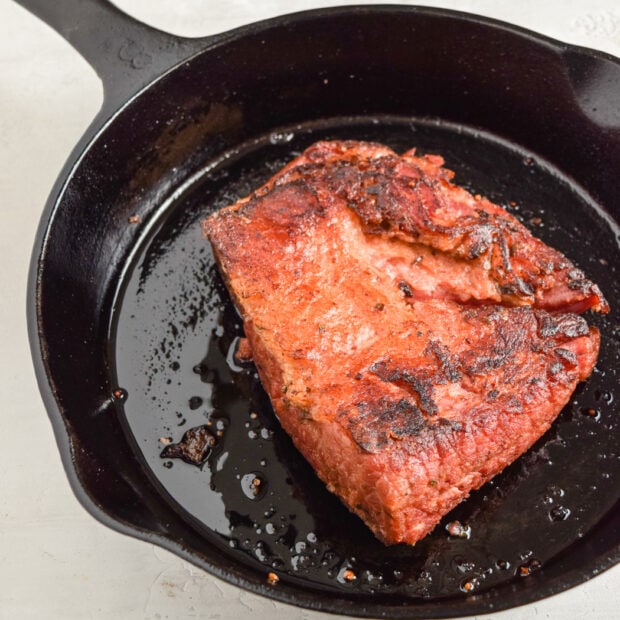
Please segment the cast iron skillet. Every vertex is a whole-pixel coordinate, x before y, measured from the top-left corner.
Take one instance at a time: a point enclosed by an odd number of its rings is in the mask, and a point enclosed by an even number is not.
[[[620,171],[620,62],[603,54],[572,47],[496,21],[449,11],[400,6],[352,7],[286,16],[201,40],[180,39],[139,24],[103,0],[18,0],[64,35],[91,63],[104,81],[104,107],[71,155],[49,198],[36,242],[29,285],[29,326],[36,372],[74,492],[89,511],[108,526],[162,546],[242,588],[305,607],[344,614],[398,618],[453,617],[506,608],[556,593],[594,576],[619,560],[617,419],[616,415],[620,294],[617,283]],[[346,137],[379,140],[401,150],[417,145],[421,152],[442,152],[460,183],[505,205],[598,281],[614,310],[607,318],[591,317],[604,334],[598,371],[575,395],[550,432],[522,458],[450,514],[431,535],[414,547],[384,547],[323,488],[280,430],[252,368],[236,366],[230,355],[241,329],[199,230],[203,216],[253,189],[285,161],[317,139]],[[179,443],[187,430],[205,427],[218,439],[202,467],[161,455],[168,442]],[[450,538],[444,526],[455,519],[470,526],[470,538]],[[269,571],[280,579],[269,584]]]

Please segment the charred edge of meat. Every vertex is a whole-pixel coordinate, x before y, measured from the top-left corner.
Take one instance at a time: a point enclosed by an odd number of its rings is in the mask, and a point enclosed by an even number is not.
[[[441,376],[445,377],[445,381],[452,383],[459,381],[462,377],[461,369],[461,363],[458,357],[450,353],[449,349],[444,345],[438,341],[434,340],[430,340],[424,353],[427,356],[433,355],[437,360],[439,364],[440,377],[437,377],[438,382],[441,382]]]
[[[324,216],[325,210],[318,189],[312,184],[307,182],[303,179],[295,179],[284,185],[276,185],[268,191],[258,191],[254,194],[237,209],[226,212],[237,217],[252,217],[253,212],[268,204],[268,208],[264,212],[280,226],[288,224],[291,231],[304,229],[302,225],[305,221],[311,222]]]
[[[429,437],[434,437],[439,433],[449,430],[456,431],[462,430],[462,423],[442,418],[437,418],[429,421],[415,403],[403,398],[396,401],[387,397],[381,397],[377,402],[363,401],[356,404],[354,410],[340,413],[338,417],[346,419],[346,425],[355,443],[368,453],[378,452],[395,441],[403,440],[411,436],[418,436],[425,432],[429,432]]]
[[[376,362],[370,366],[369,371],[376,376],[382,381],[395,384],[406,388],[417,401],[417,405],[426,416],[434,416],[437,412],[437,406],[433,398],[433,394],[434,390],[433,385],[432,372],[420,369],[414,374],[409,370],[400,368],[389,360],[382,360]]]
[[[570,339],[588,335],[589,329],[587,322],[580,316],[573,314],[566,314],[556,315],[544,313],[537,313],[539,328],[539,333],[542,338],[549,338],[557,336],[563,336]]]

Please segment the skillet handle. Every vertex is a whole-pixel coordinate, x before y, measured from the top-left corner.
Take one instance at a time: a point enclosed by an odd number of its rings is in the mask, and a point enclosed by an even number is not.
[[[205,47],[212,37],[196,38],[181,38],[146,25],[123,12],[107,0],[14,0],[19,4],[44,21],[66,39],[87,61],[95,70],[103,82],[104,90],[103,110],[112,111],[149,83],[177,64],[187,59]]]

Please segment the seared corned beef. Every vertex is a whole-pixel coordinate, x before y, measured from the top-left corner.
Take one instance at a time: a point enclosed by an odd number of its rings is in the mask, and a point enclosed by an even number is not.
[[[569,399],[577,383],[590,376],[598,354],[599,334],[573,311],[609,310],[600,290],[563,256],[532,236],[524,226],[502,208],[453,184],[440,156],[416,156],[413,150],[400,157],[383,145],[359,142],[321,142],[311,147],[250,196],[206,219],[204,226],[227,286],[242,317],[256,367],[281,424],[325,484],[386,543],[414,543],[429,532],[450,509],[526,451],[548,428]]]

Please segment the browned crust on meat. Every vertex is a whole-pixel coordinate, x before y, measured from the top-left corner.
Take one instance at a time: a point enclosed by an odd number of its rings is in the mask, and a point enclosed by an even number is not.
[[[443,168],[443,159],[436,155],[415,156],[415,148],[400,157],[387,147],[371,143],[344,141],[340,142],[318,142],[293,161],[255,193],[255,197],[270,192],[277,186],[298,182],[307,190],[314,193],[322,206],[341,199],[360,217],[366,233],[401,239],[409,243],[419,244],[467,262],[485,276],[496,288],[485,301],[496,301],[510,305],[534,305],[550,310],[581,312],[590,309],[608,313],[609,307],[597,285],[592,282],[562,254],[533,236],[528,229],[504,209],[451,183],[453,172]],[[310,203],[305,213],[311,215],[315,212]]]
[[[599,332],[573,313],[549,313],[548,309],[608,309],[597,287],[580,275],[580,286],[570,286],[573,267],[566,258],[535,239],[507,212],[454,186],[437,156],[415,157],[411,152],[400,158],[381,145],[347,142],[316,144],[248,198],[209,217],[204,226],[233,299],[243,317],[247,337],[258,372],[284,429],[327,485],[386,543],[414,543],[427,533],[448,510],[515,459],[547,430],[579,382],[591,373],[599,349]]]

